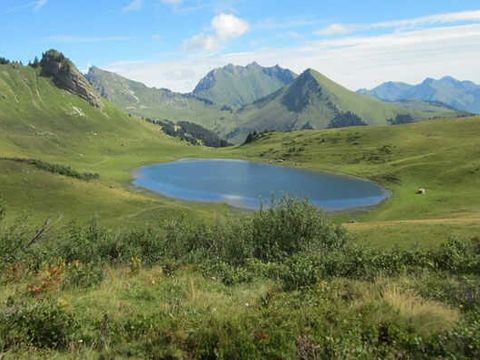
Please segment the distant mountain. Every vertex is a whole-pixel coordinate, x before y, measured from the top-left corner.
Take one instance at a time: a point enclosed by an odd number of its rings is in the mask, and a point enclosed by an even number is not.
[[[227,136],[234,141],[253,131],[273,130],[282,131],[288,131],[305,128],[322,128],[352,125],[352,118],[356,124],[379,125],[388,123],[388,119],[392,119],[401,114],[409,114],[416,120],[427,118],[447,116],[456,116],[457,112],[441,105],[429,104],[421,102],[388,103],[370,97],[357,94],[341,86],[314,70],[309,69],[300,75],[293,83],[258,101],[241,109],[238,114],[240,122],[236,129]]]
[[[193,94],[200,98],[206,99],[216,104],[234,107],[240,107],[249,104],[266,96],[293,82],[297,75],[291,71],[278,66],[270,67],[263,67],[256,63],[253,63],[246,66],[236,66],[231,64],[211,71],[199,83],[194,90]]]
[[[371,90],[359,90],[360,94],[372,96],[385,101],[418,100],[443,103],[461,111],[480,114],[480,86],[470,81],[460,81],[448,76],[437,80],[428,78],[418,85],[411,85],[399,82],[387,82]]]
[[[312,128],[316,129],[329,127],[348,126],[354,124],[386,124],[398,115],[411,115],[414,121],[427,118],[458,115],[456,111],[442,105],[416,101],[404,101],[400,103],[390,103],[381,101],[368,96],[361,96],[337,84],[314,70],[308,70],[285,86],[252,103],[235,110],[234,106],[215,104],[210,100],[198,98],[195,94],[179,94],[166,89],[150,88],[141,83],[127,79],[114,73],[92,67],[86,76],[100,94],[127,112],[142,116],[151,120],[167,120],[178,124],[181,121],[195,123],[234,143],[242,143],[249,132],[266,130],[289,131],[304,128]],[[237,81],[229,80],[233,87],[230,94],[237,93],[239,88],[251,88],[252,78],[248,76],[242,81],[240,76]],[[251,73],[263,68],[255,63],[244,68],[229,66],[216,71],[224,74],[223,69],[248,69],[245,73]],[[271,71],[283,74],[285,82],[294,75],[279,68],[270,68]],[[226,94],[229,90],[229,82],[224,82]]]
[[[86,77],[95,88],[99,91],[101,95],[108,99],[126,112],[157,120],[186,121],[196,123],[216,132],[221,133],[223,128],[231,124],[233,116],[232,112],[228,109],[222,111],[220,106],[217,106],[207,100],[199,99],[190,94],[184,94],[173,92],[167,89],[160,89],[148,87],[142,83],[127,79],[117,74],[100,69],[96,67],[91,67]]]

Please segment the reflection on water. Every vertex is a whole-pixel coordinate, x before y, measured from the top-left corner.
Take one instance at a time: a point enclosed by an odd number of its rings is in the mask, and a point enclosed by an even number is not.
[[[372,182],[345,176],[308,171],[238,160],[208,160],[185,160],[143,167],[135,173],[134,186],[145,188],[163,195],[183,200],[209,202],[222,202],[238,208],[258,209],[262,201],[268,204],[273,195],[277,197],[287,194],[302,198],[308,198],[311,203],[328,211],[340,210],[368,206],[377,204],[386,198],[388,192]]]

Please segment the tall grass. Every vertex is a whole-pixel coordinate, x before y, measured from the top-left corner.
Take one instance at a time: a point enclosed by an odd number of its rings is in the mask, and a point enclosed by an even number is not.
[[[285,198],[257,212],[238,217],[205,222],[182,218],[161,222],[157,226],[120,231],[108,229],[93,221],[85,225],[78,224],[30,226],[28,220],[0,221],[0,285],[7,290],[0,297],[0,351],[20,352],[33,348],[44,348],[48,354],[69,353],[73,356],[90,352],[107,358],[128,357],[173,359],[178,358],[348,358],[447,357],[450,353],[468,357],[480,355],[480,344],[476,335],[480,328],[480,307],[470,300],[462,297],[460,290],[480,286],[480,248],[479,244],[452,239],[435,250],[373,250],[359,246],[343,228],[334,224],[322,213],[305,202]],[[453,281],[457,284],[458,292],[446,293],[442,290]],[[412,285],[413,281],[422,278],[428,286]]]

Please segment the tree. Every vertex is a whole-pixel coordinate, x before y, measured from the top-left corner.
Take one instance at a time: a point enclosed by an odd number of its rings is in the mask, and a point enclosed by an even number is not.
[[[415,122],[414,118],[409,114],[398,114],[394,117],[396,118],[391,118],[386,121],[392,125],[398,125],[407,124]]]
[[[258,135],[257,131],[252,131],[254,132],[249,132],[249,133],[246,138],[244,142],[244,146],[246,144],[252,143],[256,139]]]
[[[38,68],[40,66],[40,62],[37,56],[36,56],[33,61],[28,64],[30,67],[34,68]]]
[[[367,126],[367,122],[366,124],[358,115],[354,113],[349,111],[350,112],[341,112],[335,115],[335,116],[330,122],[328,125],[328,128],[338,128],[356,126]]]

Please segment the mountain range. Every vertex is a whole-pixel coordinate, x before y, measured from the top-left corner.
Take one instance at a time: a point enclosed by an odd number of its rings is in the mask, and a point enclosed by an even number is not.
[[[265,130],[288,131],[305,128],[325,128],[330,126],[333,119],[339,124],[352,125],[341,118],[353,115],[361,124],[374,125],[387,124],[388,120],[400,115],[408,114],[415,120],[437,117],[456,116],[456,111],[441,104],[435,104],[418,101],[411,101],[395,103],[385,102],[355,93],[337,84],[315,70],[310,69],[298,76],[292,72],[278,66],[266,68],[254,63],[244,67],[231,65],[216,69],[207,74],[190,94],[179,94],[166,89],[150,88],[141,83],[127,79],[114,73],[92,67],[86,76],[99,93],[127,112],[156,120],[187,121],[198,124],[231,141],[238,143],[243,141],[249,132]]]
[[[265,98],[243,108],[239,112],[241,121],[236,130],[234,137],[256,130],[269,130],[288,131],[305,128],[317,129],[331,127],[333,118],[337,121],[337,126],[348,119],[352,113],[358,120],[357,125],[376,125],[387,124],[388,120],[402,114],[409,114],[415,119],[422,119],[434,116],[452,116],[455,112],[448,109],[441,105],[431,105],[423,103],[390,103],[357,94],[334,82],[320,73],[312,69],[308,69],[303,73],[291,84]]]
[[[128,113],[156,120],[168,120],[176,122],[181,121],[189,121],[203,126],[220,134],[226,132],[225,125],[233,123],[233,116],[230,110],[221,107],[214,104],[210,101],[198,98],[191,94],[184,94],[171,91],[167,89],[160,89],[148,87],[142,83],[125,78],[117,74],[100,69],[96,67],[91,67],[85,77],[101,95]]]
[[[359,90],[359,94],[371,96],[386,101],[418,100],[432,102],[440,102],[461,111],[478,114],[480,114],[480,86],[470,81],[460,81],[450,76],[446,76],[438,80],[428,78],[416,85],[412,85],[400,82],[386,82],[371,90],[363,89]]]

